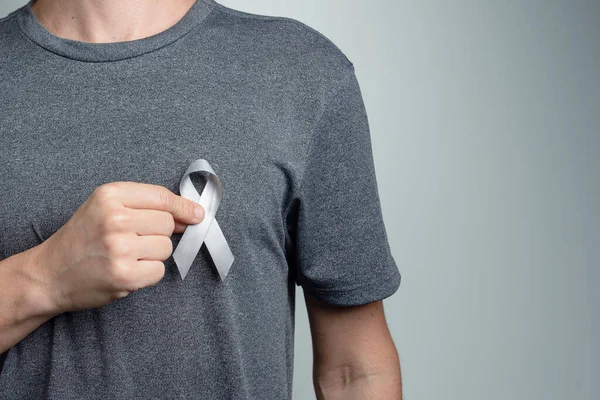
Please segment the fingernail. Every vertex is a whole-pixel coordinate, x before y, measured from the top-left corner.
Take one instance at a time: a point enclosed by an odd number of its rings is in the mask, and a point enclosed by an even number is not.
[[[196,208],[195,206],[194,212],[199,222],[203,219],[204,215],[204,210],[202,206],[197,206]]]

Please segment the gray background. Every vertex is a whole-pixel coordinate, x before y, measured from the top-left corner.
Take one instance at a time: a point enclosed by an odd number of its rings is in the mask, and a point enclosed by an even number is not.
[[[369,117],[381,202],[393,254],[404,277],[399,291],[385,302],[388,323],[402,359],[405,399],[461,399],[585,400],[600,398],[600,291],[600,248],[600,155],[600,1],[474,1],[326,0],[221,0],[221,4],[247,12],[293,17],[315,28],[335,42],[354,63]],[[298,293],[294,398],[312,399],[310,334],[301,291]],[[24,0],[0,2],[0,17],[24,4]]]

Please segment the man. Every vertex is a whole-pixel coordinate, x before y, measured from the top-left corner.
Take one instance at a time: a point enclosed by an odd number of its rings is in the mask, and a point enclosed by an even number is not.
[[[0,377],[0,399],[173,399],[291,399],[295,294],[297,284],[305,291],[314,353],[314,388],[319,399],[401,399],[400,363],[384,317],[382,300],[397,291],[401,278],[390,250],[380,209],[368,123],[353,64],[329,39],[294,19],[244,13],[209,0],[136,0],[40,0],[31,2],[0,20],[0,205],[0,350],[6,357]],[[204,222],[217,223],[234,259],[225,278],[220,277],[213,247],[201,246],[184,280],[172,256],[185,231]],[[201,158],[210,163],[221,185],[220,203],[215,215],[186,197],[176,194],[188,164]],[[195,189],[201,194],[210,183],[206,174],[194,174]]]

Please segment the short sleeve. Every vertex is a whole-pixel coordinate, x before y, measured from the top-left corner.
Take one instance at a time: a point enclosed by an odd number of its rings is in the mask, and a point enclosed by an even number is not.
[[[369,124],[361,92],[353,66],[349,66],[336,87],[328,96],[321,116],[316,126],[308,152],[301,185],[293,200],[288,225],[293,243],[291,260],[295,270],[296,284],[301,285],[306,292],[327,303],[341,306],[360,305],[387,298],[398,290],[401,276],[391,252],[383,219],[374,166]]]

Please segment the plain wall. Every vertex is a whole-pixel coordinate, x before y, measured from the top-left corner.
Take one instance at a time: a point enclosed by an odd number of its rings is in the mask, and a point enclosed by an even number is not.
[[[369,117],[381,202],[392,251],[403,276],[399,291],[384,302],[388,322],[402,361],[405,399],[506,400],[587,400],[600,398],[599,304],[600,218],[600,1],[498,1],[302,0],[221,0],[221,4],[247,12],[296,18],[321,32],[339,46],[354,64]],[[299,289],[297,308],[295,381],[294,390],[296,399],[312,399],[310,334],[302,293]],[[0,17],[25,3],[14,0],[0,3]]]

